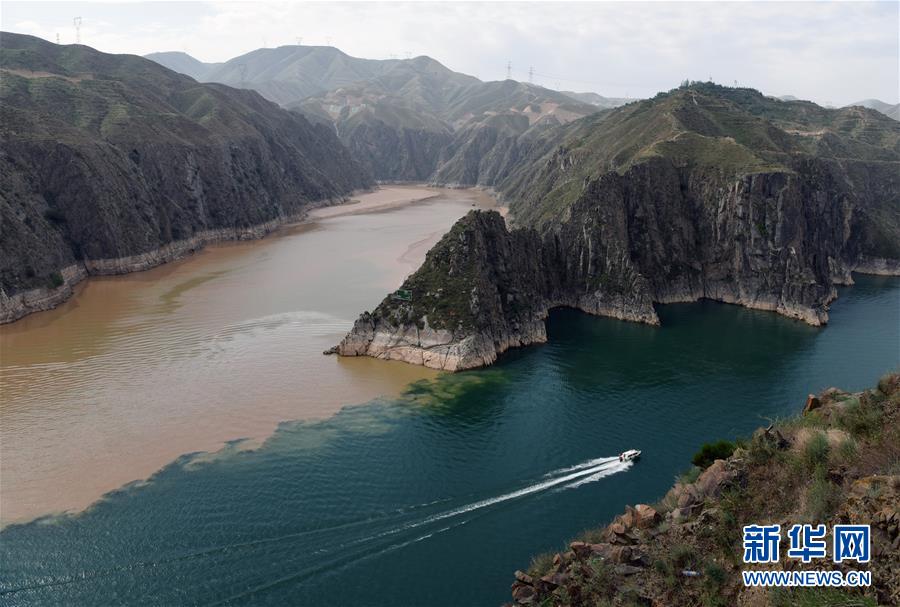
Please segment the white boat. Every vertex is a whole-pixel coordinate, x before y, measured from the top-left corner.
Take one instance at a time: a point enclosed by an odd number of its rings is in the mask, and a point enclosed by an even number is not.
[[[641,450],[631,449],[623,452],[619,455],[619,461],[623,462],[632,460],[637,459],[641,454]]]

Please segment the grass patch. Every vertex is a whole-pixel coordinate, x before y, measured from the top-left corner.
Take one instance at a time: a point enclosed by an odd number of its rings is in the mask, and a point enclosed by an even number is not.
[[[677,477],[676,478],[676,482],[686,485],[696,482],[702,472],[702,468],[695,465]]]
[[[814,523],[829,520],[836,510],[840,496],[840,489],[828,479],[823,467],[818,467],[815,472],[811,483],[807,491],[805,512],[807,521]]]
[[[692,464],[703,470],[708,467],[717,459],[725,459],[731,456],[736,447],[735,444],[729,441],[721,440],[714,443],[706,443],[701,448],[692,458]]]
[[[551,551],[541,553],[532,558],[531,562],[528,568],[528,574],[537,577],[545,576],[553,566],[553,561],[556,553]]]
[[[853,399],[844,406],[837,418],[837,424],[855,437],[874,437],[881,428],[883,415],[881,409],[869,400]]]
[[[807,471],[813,471],[827,464],[830,449],[826,435],[821,432],[814,432],[803,448],[802,461],[804,466]]]

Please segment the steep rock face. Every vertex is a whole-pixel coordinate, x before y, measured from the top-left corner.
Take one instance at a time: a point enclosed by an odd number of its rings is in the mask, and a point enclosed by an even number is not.
[[[507,232],[499,214],[472,211],[457,223],[428,254],[424,265],[404,282],[403,288],[411,292],[413,298],[408,302],[390,296],[372,313],[362,315],[351,332],[334,351],[343,355],[366,355],[408,362],[446,370],[459,370],[493,363],[498,354],[512,346],[547,341],[543,321],[548,305],[542,294],[553,289],[544,282],[550,278],[542,271],[543,261],[539,237],[532,231]]]
[[[445,130],[434,130],[393,126],[378,120],[349,124],[340,134],[341,141],[347,146],[353,157],[362,166],[379,181],[427,181],[434,171],[444,147],[450,141],[450,134]]]
[[[310,206],[340,199],[372,182],[368,174],[352,160],[331,129],[279,108],[251,91],[239,91],[220,85],[201,85],[152,62],[132,56],[107,55],[82,46],[62,47],[29,36],[2,34],[2,108],[0,112],[0,227],[0,322],[8,322],[34,310],[53,306],[71,293],[71,285],[88,273],[129,272],[165,262],[218,239],[255,237],[272,230],[278,223],[303,214]]]
[[[634,166],[624,174],[608,173],[585,184],[579,199],[567,209],[564,220],[540,232],[532,229],[508,230],[498,213],[473,212],[461,220],[427,256],[425,264],[401,286],[412,294],[411,303],[387,297],[373,313],[363,315],[335,352],[345,355],[364,355],[401,360],[451,371],[489,364],[510,347],[546,341],[544,321],[551,307],[568,306],[590,313],[658,325],[653,304],[711,299],[776,312],[817,326],[828,322],[828,304],[836,297],[835,284],[852,284],[850,271],[869,261],[859,255],[866,245],[852,186],[838,167],[828,162],[799,161],[794,171],[749,174],[735,179],[718,174],[680,169],[662,157]]]
[[[557,120],[551,117],[533,126],[525,115],[497,115],[455,131],[452,140],[445,148],[430,180],[436,184],[462,186],[492,186],[499,182],[503,176],[511,173],[530,159],[539,155],[536,150],[543,152],[548,151],[541,136],[560,124]]]
[[[616,279],[601,285],[592,269],[566,260],[575,258],[554,235],[542,237],[535,231],[524,229],[508,231],[501,216],[495,212],[471,211],[429,253],[422,267],[405,281],[402,288],[411,293],[411,302],[388,296],[374,312],[362,315],[348,335],[333,351],[339,354],[352,356],[365,355],[408,362],[451,371],[493,364],[499,354],[512,347],[546,342],[545,320],[551,307],[570,306],[592,313],[654,324],[658,323],[645,281],[626,260],[615,257],[604,260],[604,267]],[[582,242],[574,246],[587,250],[592,244]]]
[[[441,241],[403,288],[412,292],[412,303],[386,299],[371,317],[364,317],[336,352],[396,358],[442,368],[467,368],[487,363],[510,346],[546,340],[542,323],[549,309],[559,305],[633,321],[659,323],[652,304],[709,299],[771,311],[815,325],[824,325],[838,284],[852,284],[851,270],[894,274],[900,266],[900,128],[895,122],[864,108],[828,110],[807,102],[782,102],[764,97],[757,91],[697,83],[658,95],[654,99],[603,111],[571,123],[539,130],[508,119],[487,120],[473,128],[438,174],[495,187],[507,198],[517,228],[509,233],[500,220],[469,216],[454,229],[464,243],[493,242],[494,246],[460,246],[452,236]],[[511,301],[528,301],[524,307],[509,306],[504,285],[515,285]],[[420,349],[451,355],[429,362]],[[447,330],[418,343],[420,331]],[[456,265],[439,263],[456,255]]]

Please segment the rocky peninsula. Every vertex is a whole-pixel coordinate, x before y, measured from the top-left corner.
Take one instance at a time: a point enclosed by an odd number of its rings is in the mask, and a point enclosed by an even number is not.
[[[474,212],[463,218],[429,253],[423,266],[400,286],[406,297],[388,296],[372,313],[364,313],[344,340],[333,349],[337,354],[402,360],[448,371],[489,365],[508,348],[546,341],[545,319],[551,307],[568,306],[590,313],[658,325],[654,304],[708,299],[771,311],[817,326],[828,322],[828,306],[836,297],[836,285],[852,284],[852,271],[897,274],[900,260],[900,124],[868,110],[826,110],[805,102],[798,108],[746,90],[703,85],[692,86],[576,122],[557,135],[551,150],[505,176],[498,187],[509,203],[516,227],[510,231],[498,214]],[[835,129],[798,134],[787,126],[811,128],[824,122]],[[529,142],[533,155],[549,146],[544,143]]]

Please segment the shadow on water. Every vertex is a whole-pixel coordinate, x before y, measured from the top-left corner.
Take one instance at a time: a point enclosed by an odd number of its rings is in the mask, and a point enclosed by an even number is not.
[[[210,604],[422,605],[498,604],[507,599],[511,573],[540,551],[556,548],[580,530],[607,521],[627,503],[652,501],[662,495],[702,442],[751,432],[764,418],[796,412],[806,393],[833,384],[861,390],[898,364],[900,280],[861,279],[857,288],[842,290],[829,327],[819,330],[770,314],[709,302],[659,307],[663,327],[647,327],[560,310],[551,315],[549,344],[510,352],[492,369],[448,375],[413,383],[400,398],[346,408],[328,420],[286,422],[258,449],[236,440],[215,454],[186,454],[145,481],[114,491],[82,514],[51,517],[0,531],[0,558],[4,564],[0,603],[90,605],[129,602],[161,604]],[[644,458],[633,466],[616,467],[615,454],[631,446],[644,449]]]

